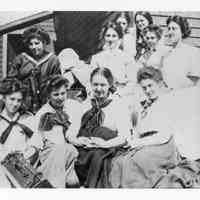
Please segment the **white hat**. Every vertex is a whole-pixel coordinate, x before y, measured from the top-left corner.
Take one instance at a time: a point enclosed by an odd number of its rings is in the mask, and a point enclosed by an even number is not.
[[[72,49],[71,48],[67,48],[65,49],[64,49],[59,53],[58,57],[61,64],[62,70],[64,71],[69,68],[72,67],[77,66],[79,63],[80,62],[78,54]]]

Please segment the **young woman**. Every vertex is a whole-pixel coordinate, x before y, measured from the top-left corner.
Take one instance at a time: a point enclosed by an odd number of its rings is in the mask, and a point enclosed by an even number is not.
[[[107,68],[96,68],[91,74],[90,80],[93,93],[93,97],[86,102],[85,102],[79,133],[69,136],[69,141],[73,144],[77,146],[79,152],[79,156],[75,166],[78,177],[79,177],[80,183],[86,187],[97,188],[103,188],[110,187],[108,179],[108,175],[110,171],[111,160],[121,148],[126,144],[126,140],[130,137],[130,125],[128,115],[125,111],[124,107],[120,102],[118,98],[112,95],[113,89],[113,84],[114,80],[111,71]]]
[[[46,84],[46,91],[48,95],[48,101],[37,113],[35,117],[36,128],[43,139],[43,147],[41,151],[40,156],[41,165],[38,169],[38,171],[41,171],[45,177],[49,180],[54,187],[64,188],[65,187],[77,187],[79,183],[76,174],[74,170],[74,163],[78,155],[77,151],[73,145],[67,143],[67,138],[68,130],[71,125],[71,117],[67,114],[66,101],[66,90],[68,81],[60,75],[55,75],[50,77]]]
[[[131,25],[131,20],[129,12],[119,12],[116,16],[115,22],[120,25],[123,31],[123,36],[120,47],[124,51],[134,57],[136,54],[136,34],[135,27],[134,29]]]
[[[191,46],[185,43],[184,44],[184,39],[190,35],[191,30],[188,23],[187,19],[180,16],[169,16],[166,22],[167,26],[166,41],[166,45],[171,46],[171,51],[164,57],[163,62],[162,71],[164,80],[170,89],[179,89],[189,87],[195,85],[199,78],[199,71],[200,53],[199,49]]]
[[[169,51],[172,48],[163,44],[162,33],[163,31],[160,26],[154,25],[148,25],[143,31],[143,36],[146,43],[147,47],[145,51],[141,56],[138,61],[139,62],[146,66],[153,66],[159,68],[161,68],[164,57]]]
[[[102,29],[101,38],[104,42],[103,49],[98,53],[92,57],[91,61],[91,65],[93,68],[100,67],[105,67],[110,69],[114,77],[114,83],[116,86],[119,92],[123,93],[123,91],[132,81],[132,80],[134,76],[135,78],[137,69],[134,68],[134,60],[131,56],[120,49],[120,47],[121,41],[123,37],[123,33],[122,29],[120,25],[110,22]]]
[[[199,156],[200,158],[198,140],[199,142],[199,127],[200,115],[196,108],[200,97],[198,92],[199,87],[189,88],[182,90],[161,95],[163,92],[163,80],[161,72],[157,69],[147,67],[141,70],[138,74],[138,81],[142,87],[145,93],[152,101],[147,105],[145,107],[146,112],[141,118],[138,123],[137,133],[130,144],[133,148],[129,152],[116,158],[112,164],[112,169],[110,175],[110,179],[112,187],[139,188],[193,188],[200,187],[200,179],[199,175],[200,169]]]
[[[60,64],[57,57],[52,53],[51,53],[46,50],[46,46],[50,43],[50,38],[47,32],[37,26],[33,26],[24,31],[23,35],[25,46],[26,44],[27,49],[26,51],[17,56],[10,68],[10,71],[8,72],[8,76],[15,77],[22,81],[24,84],[28,85],[28,89],[29,93],[25,101],[25,103],[30,111],[35,113],[46,101],[46,99],[43,93],[43,88],[45,80],[51,75],[56,74],[61,74]]]
[[[42,141],[40,137],[36,134],[34,134],[34,128],[33,124],[34,120],[33,116],[28,112],[24,109],[23,102],[25,98],[26,91],[24,86],[18,80],[14,79],[5,78],[5,79],[1,81],[0,88],[0,92],[3,97],[1,101],[0,110],[0,159],[2,162],[9,153],[17,151],[23,153],[26,159],[30,158],[31,165],[37,161],[36,155],[37,151],[42,145]],[[5,185],[1,182],[6,179],[1,178],[0,183],[1,187],[10,187],[10,185]],[[2,175],[3,177],[3,172]]]
[[[135,55],[136,62],[140,57],[143,53],[144,53],[146,48],[147,48],[146,43],[143,36],[143,30],[148,26],[152,24],[153,24],[153,19],[150,13],[149,12],[141,11],[137,11],[135,15],[136,32],[136,57]]]
[[[161,121],[162,112],[158,118],[153,112],[152,114],[152,110],[156,105],[160,97],[163,92],[163,81],[161,71],[152,67],[146,67],[139,70],[137,78],[138,82],[144,91],[148,98],[148,101],[142,103],[142,108],[140,116],[137,122],[135,131],[131,142],[130,143],[132,150],[120,156],[113,161],[110,176],[110,180],[112,187],[139,188],[149,188],[154,187],[161,177],[166,174],[168,169],[172,166],[175,166],[178,161],[178,154],[171,134],[173,133],[169,124],[167,120],[165,122]]]

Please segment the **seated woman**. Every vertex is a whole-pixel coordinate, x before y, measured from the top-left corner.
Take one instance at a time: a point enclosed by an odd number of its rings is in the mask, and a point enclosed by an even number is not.
[[[91,99],[85,103],[79,132],[75,134],[69,136],[68,139],[71,143],[77,146],[79,152],[79,156],[75,166],[76,171],[80,181],[80,184],[86,187],[95,188],[105,188],[110,187],[108,180],[108,176],[110,169],[111,160],[119,151],[126,143],[127,140],[130,136],[130,125],[129,121],[128,116],[118,98],[112,95],[113,91],[113,84],[114,80],[111,71],[107,68],[96,68],[91,74],[90,79],[93,95]]]
[[[43,147],[40,156],[41,166],[37,169],[42,172],[45,177],[49,180],[54,187],[77,187],[79,182],[74,169],[74,163],[78,155],[77,149],[70,144],[66,141],[68,129],[71,125],[70,118],[67,113],[66,103],[65,105],[67,92],[66,88],[68,80],[59,75],[55,75],[50,77],[46,84],[46,91],[48,95],[48,101],[37,113],[35,117],[36,128],[40,134],[43,139]]]
[[[136,26],[136,57],[135,55],[136,62],[145,51],[147,47],[146,43],[143,36],[143,30],[148,26],[153,24],[153,19],[150,13],[145,11],[140,11],[136,12],[134,19]]]
[[[178,163],[179,159],[178,153],[172,136],[173,133],[170,125],[167,119],[164,122],[162,119],[162,113],[158,113],[154,114],[153,109],[158,102],[160,97],[164,90],[163,85],[163,79],[160,70],[156,69],[152,67],[147,67],[149,68],[144,68],[139,71],[137,77],[138,82],[148,97],[148,101],[142,103],[143,107],[139,119],[137,119],[137,127],[134,129],[138,132],[135,132],[130,143],[132,150],[114,159],[113,160],[110,176],[110,180],[112,187],[117,188],[121,187],[128,188],[150,188],[155,187],[160,178],[167,173],[170,168]]]
[[[112,72],[114,79],[114,83],[117,88],[118,93],[122,96],[128,93],[130,89],[128,88],[132,87],[132,84],[136,82],[136,71],[138,70],[134,64],[135,64],[134,58],[129,54],[122,50],[120,48],[121,41],[123,37],[123,31],[120,25],[112,22],[108,22],[103,28],[100,34],[100,40],[103,41],[102,50],[96,54],[92,56],[91,62],[91,66],[92,66],[94,70],[96,67],[103,67],[110,68],[108,69]]]
[[[25,99],[25,103],[31,112],[36,113],[37,111],[46,101],[44,97],[43,83],[50,75],[57,74],[61,74],[60,64],[58,58],[54,54],[47,51],[47,46],[50,42],[50,38],[48,33],[44,30],[38,26],[33,26],[24,31],[23,35],[24,43],[26,47],[22,53],[16,57],[11,65],[8,70],[8,76],[15,77],[21,81],[28,86],[28,91],[29,93]]]
[[[37,149],[41,148],[42,144],[41,138],[36,134],[34,134],[34,128],[32,125],[33,121],[33,117],[30,113],[26,111],[24,105],[23,107],[23,102],[25,98],[26,91],[24,86],[18,80],[6,78],[1,81],[0,86],[0,92],[3,97],[1,101],[0,108],[0,161],[3,161],[4,159],[9,153],[17,151],[23,153],[26,159],[30,158],[31,164],[34,164],[37,159],[38,155]],[[0,187],[11,187],[10,183],[6,180],[4,176],[0,166],[0,171],[1,176],[0,181]]]
[[[153,66],[159,68],[163,67],[162,66],[162,62],[164,57],[171,49],[171,47],[164,45],[163,42],[162,35],[163,31],[160,26],[154,25],[153,24],[148,26],[143,30],[143,35],[145,43],[146,41],[147,48],[146,48],[144,53],[141,56],[138,61],[139,62],[146,66]]]
[[[118,12],[114,21],[122,27],[123,32],[123,36],[120,47],[122,48],[122,50],[134,57],[135,57],[136,53],[136,31],[135,26],[133,29],[133,24],[131,24],[131,13],[129,12]]]
[[[166,39],[165,43],[172,48],[168,53],[163,60],[163,65],[161,69],[163,76],[165,82],[168,88],[176,90],[185,88],[190,87],[195,85],[199,79],[200,75],[199,71],[200,53],[199,49],[193,46],[189,45],[184,42],[184,39],[188,38],[191,32],[191,29],[188,22],[186,18],[180,16],[174,15],[176,16],[169,16],[166,21],[167,29],[166,35]]]

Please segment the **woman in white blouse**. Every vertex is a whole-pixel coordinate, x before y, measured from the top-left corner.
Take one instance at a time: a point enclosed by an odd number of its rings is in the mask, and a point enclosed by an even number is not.
[[[18,152],[22,153],[26,159],[30,158],[29,160],[31,164],[35,163],[38,157],[33,156],[36,152],[38,155],[38,150],[42,145],[42,141],[38,134],[35,132],[33,124],[34,119],[31,113],[26,111],[25,107],[23,104],[26,92],[25,87],[17,79],[11,78],[6,78],[1,81],[0,86],[0,93],[4,96],[0,103],[0,161],[3,161],[9,153]],[[0,187],[12,187],[8,181],[5,177],[0,165]],[[32,159],[35,157],[36,159]]]
[[[164,57],[163,61],[163,65],[161,69],[162,71],[164,80],[169,89],[179,89],[189,87],[194,85],[198,81],[200,69],[199,65],[200,61],[200,50],[183,42],[185,38],[189,37],[191,30],[189,26],[188,21],[184,17],[178,16],[169,16],[166,22],[167,26],[166,39],[165,44],[172,47],[168,54]]]
[[[100,36],[100,38],[103,42],[103,44],[102,51],[92,56],[91,63],[91,67],[92,65],[93,69],[97,67],[105,67],[110,69],[114,77],[114,83],[116,86],[118,91],[122,93],[128,85],[135,81],[136,77],[137,68],[134,64],[134,57],[119,48],[123,37],[123,31],[120,25],[112,22],[107,23],[102,29]]]

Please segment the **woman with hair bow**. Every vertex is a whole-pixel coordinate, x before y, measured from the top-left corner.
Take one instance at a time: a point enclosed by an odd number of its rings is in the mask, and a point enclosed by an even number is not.
[[[74,170],[74,163],[77,159],[78,153],[74,146],[68,143],[68,135],[73,129],[74,126],[76,130],[76,124],[73,123],[74,120],[70,113],[73,113],[72,108],[78,107],[75,102],[67,103],[67,93],[68,81],[60,75],[54,75],[47,80],[46,85],[46,89],[48,101],[36,114],[35,119],[35,125],[37,130],[41,136],[43,140],[43,146],[40,155],[41,166],[39,166],[38,171],[42,172],[44,176],[49,180],[54,187],[62,188],[69,187],[78,187],[79,183],[78,179]]]

